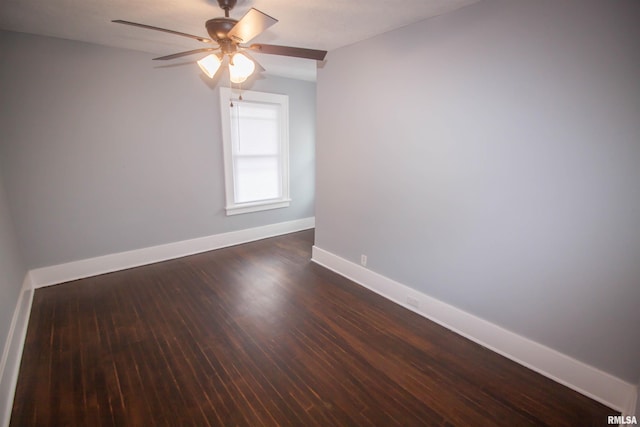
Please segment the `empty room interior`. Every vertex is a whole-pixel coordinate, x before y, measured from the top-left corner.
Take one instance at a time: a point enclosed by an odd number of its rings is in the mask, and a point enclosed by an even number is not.
[[[588,426],[637,424],[640,416],[640,4],[635,0],[359,0],[347,2],[331,0],[140,0],[4,0],[0,8],[0,426],[366,426]]]

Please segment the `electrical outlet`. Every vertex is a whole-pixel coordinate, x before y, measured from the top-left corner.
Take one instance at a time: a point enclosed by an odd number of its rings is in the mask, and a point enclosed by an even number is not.
[[[406,301],[408,305],[413,307],[415,308],[419,308],[419,299],[411,296],[407,296]]]
[[[361,261],[360,261],[362,266],[366,266],[367,264],[367,256],[363,254],[361,256]]]

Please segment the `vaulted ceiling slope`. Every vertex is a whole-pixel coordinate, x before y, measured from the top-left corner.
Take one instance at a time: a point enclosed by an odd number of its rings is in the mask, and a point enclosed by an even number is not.
[[[122,19],[197,35],[208,36],[203,24],[208,19],[225,15],[214,0],[2,0],[0,4],[0,29],[68,39],[158,54],[169,54],[203,46],[196,41],[168,34],[114,24],[110,20]],[[305,47],[330,51],[412,23],[445,13],[475,2],[479,0],[295,0],[239,0],[237,5],[231,12],[231,17],[240,19],[252,6],[278,19],[278,23],[256,38],[255,42]],[[259,60],[267,69],[267,73],[307,80],[315,80],[316,62],[309,60],[259,55]]]

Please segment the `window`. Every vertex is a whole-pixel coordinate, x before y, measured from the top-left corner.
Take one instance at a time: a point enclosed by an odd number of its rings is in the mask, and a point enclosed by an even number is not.
[[[221,88],[220,92],[225,172],[226,208],[227,215],[231,215],[289,206],[288,123],[288,96],[250,91],[242,91],[242,101],[228,88]]]

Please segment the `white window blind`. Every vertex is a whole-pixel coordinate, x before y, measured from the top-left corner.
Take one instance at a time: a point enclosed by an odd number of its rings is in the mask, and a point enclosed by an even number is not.
[[[236,204],[281,198],[281,183],[279,119],[280,109],[278,105],[248,102],[236,102],[231,110],[231,136],[233,148],[234,192]]]
[[[225,150],[225,172],[227,196],[227,215],[284,207],[289,206],[288,163],[288,101],[287,96],[247,91],[243,92],[243,100],[234,97],[230,89],[222,88],[221,93],[221,102],[223,126],[223,139]]]

